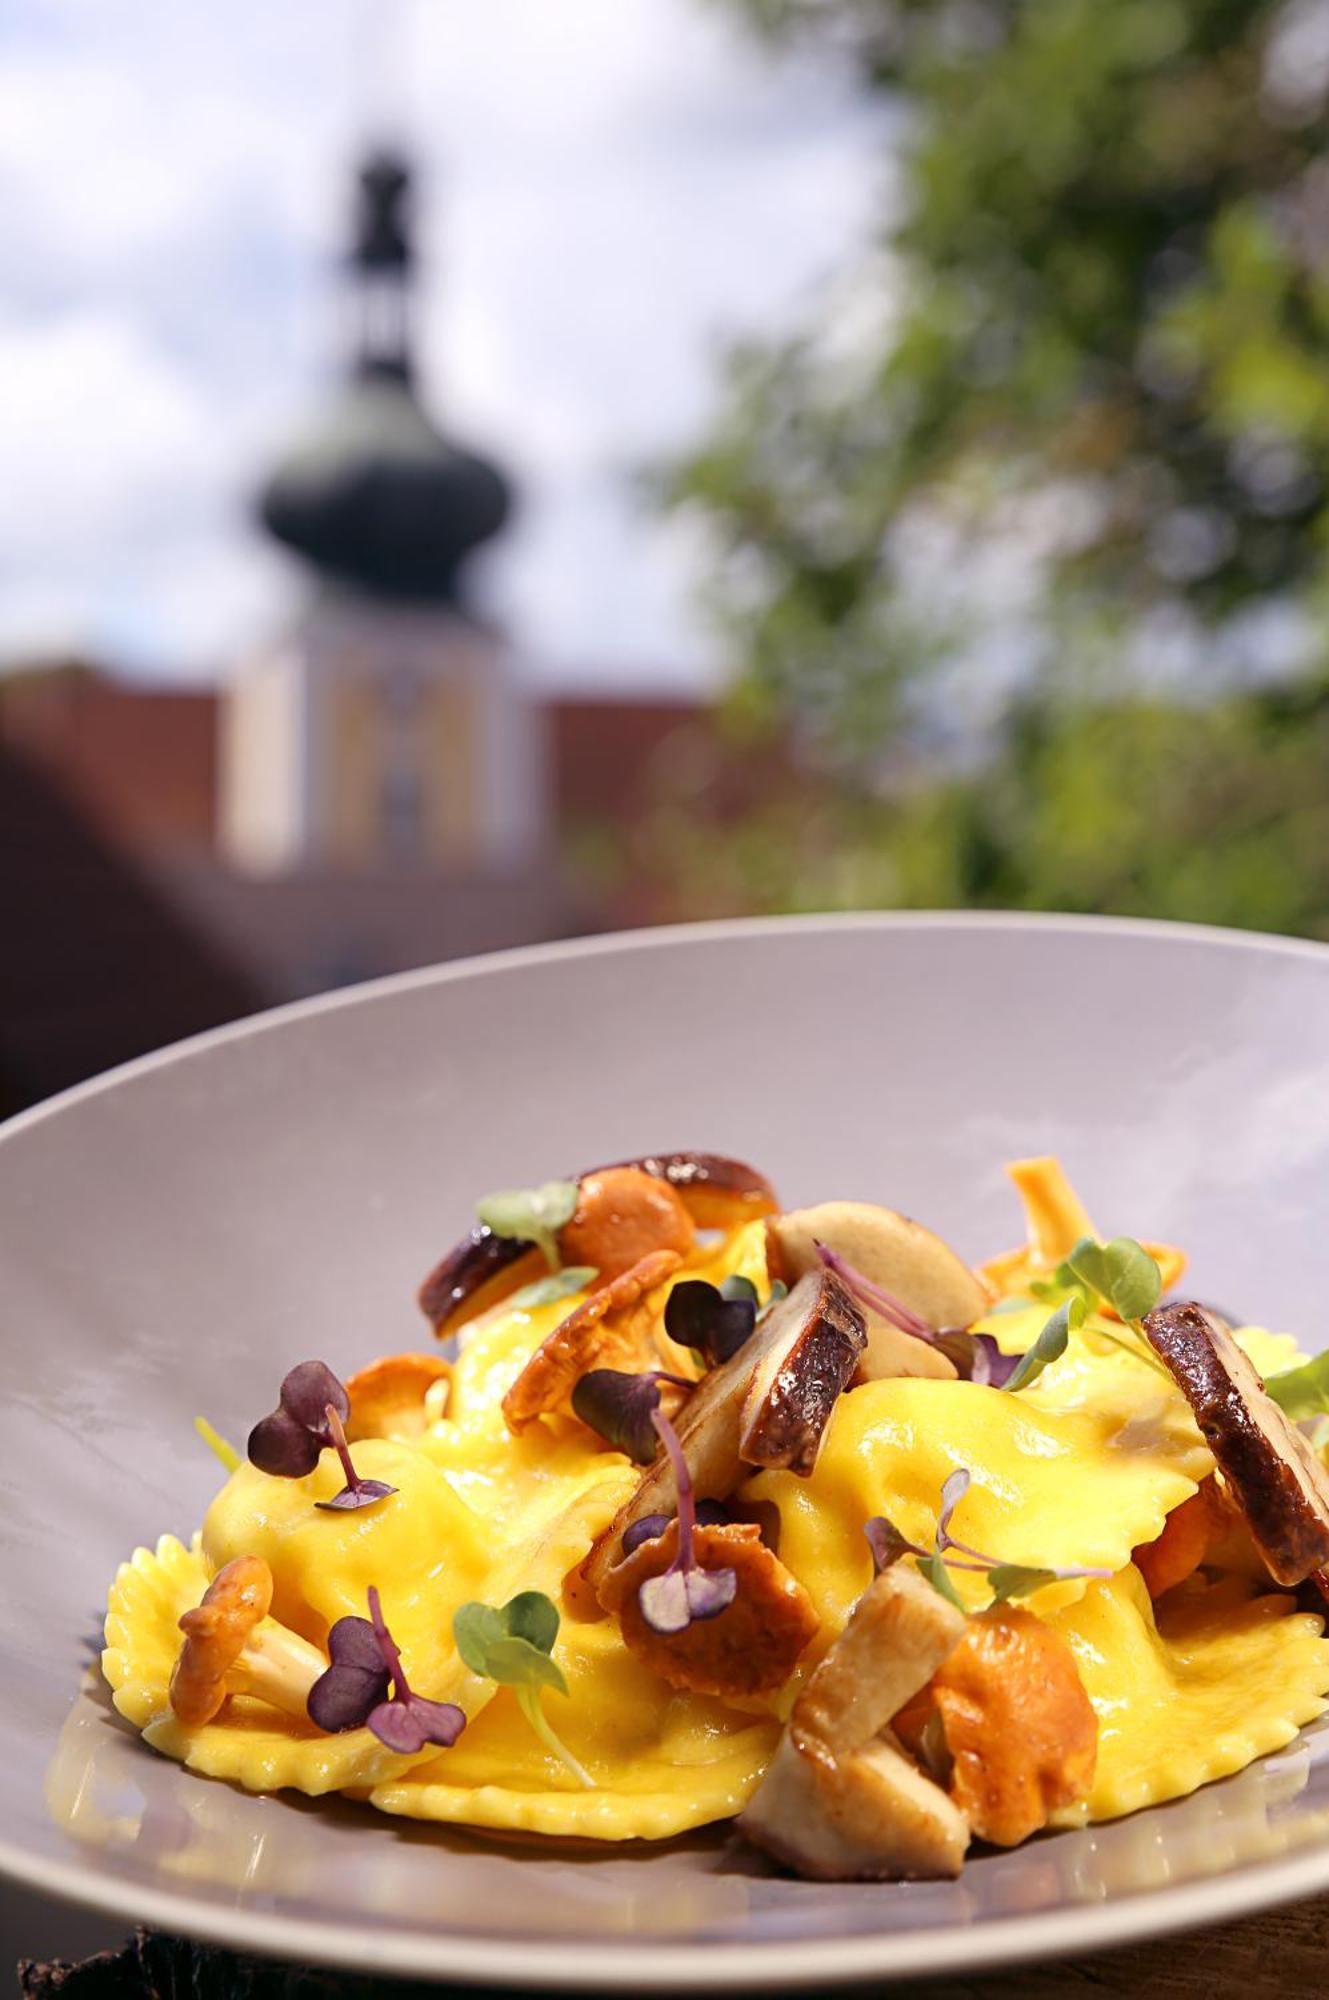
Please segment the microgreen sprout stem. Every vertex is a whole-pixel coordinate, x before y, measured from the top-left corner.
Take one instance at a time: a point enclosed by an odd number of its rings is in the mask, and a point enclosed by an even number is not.
[[[885,1515],[872,1518],[864,1525],[878,1575],[907,1553],[918,1557],[920,1570],[944,1597],[966,1610],[948,1574],[952,1569],[986,1576],[993,1590],[988,1609],[1011,1598],[1026,1596],[1055,1581],[1108,1578],[1112,1573],[1109,1569],[1083,1566],[1042,1567],[1011,1563],[988,1555],[952,1536],[949,1523],[971,1483],[971,1475],[965,1467],[956,1467],[943,1482],[934,1546],[931,1552],[908,1540]]]
[[[565,1696],[569,1693],[564,1675],[551,1655],[561,1621],[556,1605],[541,1592],[524,1591],[499,1608],[475,1600],[460,1606],[453,1619],[454,1640],[461,1659],[476,1674],[512,1688],[520,1709],[536,1735],[584,1788],[593,1789],[596,1782],[562,1741],[546,1717],[540,1696],[546,1686]]]
[[[816,1241],[815,1247],[820,1260],[841,1279],[860,1299],[901,1331],[929,1343],[934,1342],[937,1331],[911,1311],[904,1303],[869,1279],[838,1252],[820,1241]]]
[[[643,1581],[637,1597],[644,1620],[655,1632],[666,1635],[682,1632],[690,1623],[716,1617],[733,1602],[737,1591],[737,1573],[731,1568],[708,1570],[698,1566],[695,1549],[696,1511],[695,1493],[687,1460],[672,1425],[657,1407],[650,1419],[672,1465],[678,1497],[678,1533],[675,1559],[662,1574]]]
[[[197,1416],[194,1420],[194,1428],[201,1439],[210,1448],[229,1474],[234,1472],[243,1461],[238,1453],[204,1416]]]

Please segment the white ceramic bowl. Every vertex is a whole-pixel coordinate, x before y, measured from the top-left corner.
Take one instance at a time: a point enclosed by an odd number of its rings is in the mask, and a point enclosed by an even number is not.
[[[715,1833],[667,1848],[602,1854],[515,1848],[384,1819],[352,1804],[245,1796],[158,1759],[118,1722],[90,1672],[108,1576],[135,1544],[194,1528],[216,1478],[190,1427],[196,1411],[241,1435],[284,1365],[316,1349],[338,1367],[421,1338],[414,1285],[467,1220],[475,1192],[661,1147],[703,1147],[753,1159],[794,1204],[835,1194],[882,1199],[923,1217],[976,1258],[1019,1235],[1000,1162],[1014,1154],[1057,1150],[1106,1227],[1187,1243],[1198,1293],[1315,1338],[1329,1289],[1329,949],[1253,937],[1095,920],[946,916],[732,924],[539,949],[415,975],[283,1011],[148,1059],[12,1122],[0,1139],[0,1250],[6,1279],[0,1379],[0,1772],[0,1866],[23,1882],[135,1920],[293,1958],[445,1977],[594,1987],[829,1982],[997,1963],[1128,1940],[1329,1886],[1329,1780],[1319,1736],[1174,1806],[971,1862],[957,1884],[825,1887],[783,1880]]]

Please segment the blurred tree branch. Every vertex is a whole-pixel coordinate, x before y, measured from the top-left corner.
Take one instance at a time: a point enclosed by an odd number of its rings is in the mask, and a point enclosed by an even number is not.
[[[812,741],[856,798],[851,815],[888,816],[869,844],[880,860],[918,804],[897,782],[955,695],[945,669],[977,660],[1004,621],[1019,655],[1014,710],[989,730],[984,829],[964,836],[990,849],[1001,894],[1078,907],[1167,907],[1302,927],[1322,920],[1276,887],[1258,858],[1290,837],[1260,818],[1329,779],[1320,698],[1282,715],[1242,690],[1267,669],[1270,607],[1302,636],[1302,672],[1319,681],[1314,618],[1329,598],[1329,14],[1322,0],[715,0],[771,39],[826,38],[851,51],[868,88],[889,93],[902,110],[897,158],[883,165],[879,235],[827,295],[817,325],[730,358],[725,408],[712,436],[669,474],[666,497],[705,520],[716,548],[710,602],[742,671],[735,700]],[[1239,809],[1249,892],[1218,895],[1197,856],[1150,887],[1142,852],[1114,867],[1056,858],[1059,790],[1110,787],[1117,810],[1101,813],[1101,838],[1123,848],[1122,803],[1147,783],[1192,803],[1163,816],[1183,844]],[[1211,708],[1176,707],[1147,691],[1161,635],[1171,635],[1210,684]],[[959,863],[954,828],[934,899],[989,898],[978,866]],[[898,855],[864,900],[914,900]],[[1015,809],[1002,787],[1041,786],[1041,813]],[[933,817],[974,781],[940,774]],[[1192,768],[1201,742],[1215,762],[1207,777]],[[807,899],[796,867],[783,900]],[[1141,839],[1165,839],[1155,812]],[[1309,902],[1329,911],[1324,883]]]

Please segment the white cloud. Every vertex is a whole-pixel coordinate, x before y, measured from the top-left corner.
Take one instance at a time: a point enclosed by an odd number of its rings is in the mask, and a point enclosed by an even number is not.
[[[424,374],[447,422],[512,466],[525,500],[515,532],[486,565],[486,586],[531,655],[559,674],[696,678],[707,648],[689,608],[692,544],[634,498],[635,465],[686,443],[712,406],[716,345],[730,333],[775,327],[864,227],[873,191],[881,120],[834,65],[768,59],[705,0],[415,0],[400,11],[399,54],[373,73],[392,18],[384,0],[235,0],[229,9],[158,9],[145,0],[15,0],[0,69],[0,243],[11,278],[0,336],[0,433],[9,491],[0,495],[0,647],[18,651],[58,627],[159,671],[197,670],[223,660],[281,613],[293,579],[245,523],[245,498],[286,434],[316,402],[336,364],[338,327],[329,269],[346,212],[349,157],[368,124],[403,124],[424,165]]]

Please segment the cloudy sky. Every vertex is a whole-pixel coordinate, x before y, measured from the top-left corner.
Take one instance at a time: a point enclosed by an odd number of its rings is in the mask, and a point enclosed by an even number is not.
[[[386,124],[404,131],[425,168],[425,384],[448,423],[510,464],[526,497],[519,526],[489,566],[484,587],[548,680],[657,686],[702,680],[716,664],[692,605],[700,552],[634,498],[632,470],[701,431],[716,399],[715,359],[729,336],[784,326],[870,223],[881,117],[831,60],[770,59],[738,35],[714,0],[395,0],[367,0],[231,0],[227,7],[162,6],[154,0],[8,0],[0,66],[0,465],[0,662],[73,646],[145,675],[206,678],[282,619],[299,582],[247,526],[245,506],[257,476],[336,371],[341,348],[332,263],[345,220],[347,164],[364,135]]]

